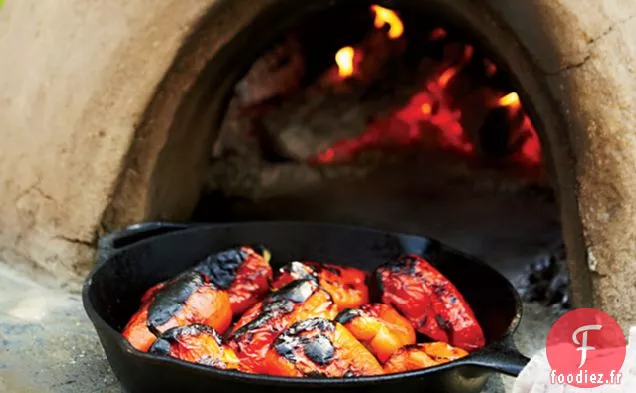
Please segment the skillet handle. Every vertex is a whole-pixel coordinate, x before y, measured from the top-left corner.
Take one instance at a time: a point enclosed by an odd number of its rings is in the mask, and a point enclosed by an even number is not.
[[[102,237],[98,243],[96,255],[96,264],[101,265],[113,255],[123,249],[140,241],[156,236],[190,228],[193,224],[187,224],[164,222],[146,222],[132,225],[120,230],[112,232]]]
[[[493,344],[473,356],[466,358],[466,364],[490,369],[509,376],[517,377],[529,362],[531,360],[519,352],[512,340],[510,335],[501,341]]]

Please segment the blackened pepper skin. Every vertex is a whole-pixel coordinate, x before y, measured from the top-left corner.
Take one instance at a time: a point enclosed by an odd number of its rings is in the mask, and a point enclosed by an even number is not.
[[[208,326],[196,324],[186,326],[173,328],[168,330],[158,337],[149,350],[149,353],[163,356],[167,356],[186,361],[196,363],[207,365],[221,369],[239,369],[240,365],[238,359],[232,350],[223,344],[221,338],[215,330]]]
[[[311,280],[298,280],[291,283],[278,291],[272,293],[261,302],[247,311],[235,325],[232,333],[228,338],[228,344],[236,353],[244,367],[252,372],[259,373],[266,372],[265,355],[278,334],[295,322],[314,317],[334,318],[337,312],[337,308],[329,294],[320,288],[317,283]]]
[[[277,276],[272,285],[272,289],[276,290],[295,280],[306,279],[317,281],[322,288],[329,293],[340,310],[359,306],[368,302],[369,298],[368,289],[366,283],[367,273],[361,270],[354,268],[314,262],[299,262],[295,261],[288,264],[279,269]]]
[[[299,377],[346,377],[383,374],[383,370],[375,357],[340,324],[336,322],[321,318],[311,318],[294,324],[279,335],[268,352],[265,361],[266,367],[265,372],[273,375]]]
[[[231,322],[232,315],[229,298],[226,292],[218,289],[212,284],[207,282],[207,278],[197,271],[191,270],[185,272],[157,288],[150,297],[147,292],[144,296],[146,303],[142,304],[139,310],[130,320],[122,332],[123,337],[135,348],[141,351],[147,351],[159,335],[169,329],[198,323],[208,325],[220,332],[224,332]]]
[[[423,258],[416,255],[407,255],[398,258],[378,268],[376,274],[382,289],[382,302],[393,306],[409,319],[417,331],[436,341],[448,342],[452,345],[472,352],[485,346],[485,338],[483,332],[470,306],[457,289],[452,283]]]
[[[210,255],[194,268],[204,274],[217,287],[228,291],[233,314],[236,316],[241,314],[250,307],[259,302],[268,292],[273,273],[269,262],[271,255],[267,249],[261,246],[255,247],[244,246],[229,249]]]
[[[199,288],[206,285],[204,278],[201,274],[195,271],[189,271],[179,276],[156,292],[154,297],[150,302],[148,310],[148,327],[155,335],[159,334],[160,327],[164,325],[176,314],[183,308],[187,301],[194,293]]]

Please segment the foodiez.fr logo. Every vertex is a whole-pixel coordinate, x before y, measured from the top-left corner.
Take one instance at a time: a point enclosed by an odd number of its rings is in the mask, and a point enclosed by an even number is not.
[[[626,356],[626,340],[620,325],[609,315],[599,310],[587,308],[572,310],[559,318],[551,329],[547,337],[546,354],[551,368],[550,383],[561,385],[565,384],[581,388],[592,388],[607,384],[620,384],[622,379],[620,371]]]

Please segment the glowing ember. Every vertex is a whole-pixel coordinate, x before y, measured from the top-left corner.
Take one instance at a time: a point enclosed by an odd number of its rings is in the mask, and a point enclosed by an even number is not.
[[[461,59],[456,65],[447,68],[437,77],[433,78],[426,84],[427,88],[413,96],[408,104],[392,113],[387,119],[381,119],[371,123],[365,131],[356,138],[339,141],[316,157],[312,162],[324,164],[347,161],[354,158],[360,152],[368,149],[392,146],[403,146],[412,145],[427,140],[435,139],[438,146],[463,154],[473,153],[475,148],[472,141],[466,133],[460,121],[461,111],[452,107],[448,87],[450,82],[473,56],[473,47],[466,46]],[[522,137],[524,141],[519,150],[512,155],[512,159],[527,165],[539,165],[541,161],[541,148],[539,139],[528,116],[524,112],[522,124],[512,132],[511,141]],[[516,124],[513,120],[522,109],[520,98],[516,91],[494,99],[495,106],[509,108],[510,124]]]
[[[446,37],[447,33],[446,32],[443,28],[439,28],[439,27],[432,31],[430,38],[433,41],[437,41],[442,39]]]
[[[486,73],[488,76],[492,76],[496,74],[497,72],[497,68],[495,64],[490,61],[486,59],[485,58],[484,63],[486,69]]]
[[[519,151],[516,155],[520,161],[534,165],[540,165],[542,158],[542,151],[540,141],[536,132],[531,122],[530,118],[526,115],[520,131],[526,138],[524,143]]]
[[[422,114],[426,115],[427,116],[431,115],[432,111],[432,107],[431,104],[427,103],[423,103],[421,107]]]
[[[355,52],[354,48],[348,46],[342,48],[336,53],[335,58],[336,63],[338,67],[339,74],[342,78],[346,78],[351,76],[354,72],[354,58]]]
[[[520,106],[520,99],[517,93],[516,92],[512,92],[499,99],[498,103],[500,106],[507,107],[516,107]]]
[[[388,33],[388,37],[392,39],[396,39],[403,35],[404,27],[402,22],[397,13],[389,9],[384,8],[377,5],[372,5],[371,9],[375,14],[374,26],[377,28],[383,28],[387,23],[390,27]]]

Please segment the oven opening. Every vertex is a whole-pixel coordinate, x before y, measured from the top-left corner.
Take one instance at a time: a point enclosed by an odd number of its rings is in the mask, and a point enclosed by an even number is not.
[[[567,302],[567,283],[558,209],[543,161],[540,139],[522,99],[523,93],[512,77],[480,39],[436,14],[405,5],[387,8],[371,3],[358,2],[354,5],[340,5],[313,11],[287,29],[253,61],[247,72],[231,90],[225,114],[210,152],[205,191],[192,217],[193,221],[222,222],[269,220],[302,220],[364,226],[433,237],[455,248],[484,259],[514,281],[529,301],[553,303]]]

